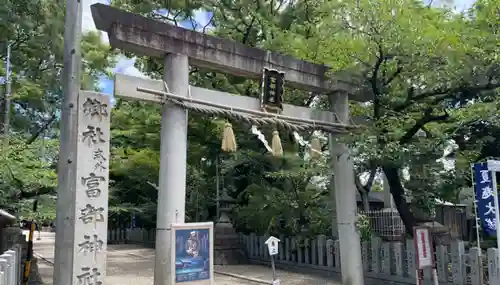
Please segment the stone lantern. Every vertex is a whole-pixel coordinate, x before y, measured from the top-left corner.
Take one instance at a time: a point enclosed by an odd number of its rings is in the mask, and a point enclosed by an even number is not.
[[[239,235],[236,232],[231,222],[230,216],[235,204],[235,200],[227,194],[227,190],[223,188],[221,197],[219,198],[220,210],[220,214],[214,228],[214,250],[215,258],[214,263],[217,265],[232,265],[246,263],[247,259],[243,251]]]

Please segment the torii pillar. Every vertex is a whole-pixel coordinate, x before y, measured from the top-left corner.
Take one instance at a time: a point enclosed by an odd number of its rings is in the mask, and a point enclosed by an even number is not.
[[[170,262],[172,245],[170,227],[171,223],[185,223],[185,212],[187,152],[188,111],[180,106],[168,103],[163,105],[160,138],[160,165],[159,186],[157,208],[157,217],[155,251],[155,265],[154,276],[155,284],[161,285],[171,279],[171,269]],[[167,54],[164,58],[164,81],[169,83],[169,91],[181,96],[187,96],[189,85],[189,71],[188,56],[180,54]]]
[[[332,141],[330,143],[330,152],[334,177],[333,182],[332,196],[335,198],[337,226],[336,228],[340,245],[341,272],[343,284],[348,285],[364,284],[361,256],[360,237],[355,225],[357,220],[356,188],[354,182],[354,169],[352,160],[350,158],[350,153],[349,149],[344,143]],[[338,93],[330,98],[330,109],[337,114],[337,119],[342,122],[349,122],[349,112],[348,97],[346,93]],[[334,139],[331,135],[330,140]]]
[[[274,52],[248,47],[239,43],[188,30],[101,4],[95,4],[90,7],[97,29],[108,32],[110,46],[141,55],[166,58],[164,79],[169,83],[170,92],[183,96],[187,96],[188,84],[188,64],[222,73],[254,79],[260,79],[264,68],[273,68],[285,73],[285,79],[287,86],[312,92],[327,94],[334,94],[333,108],[343,123],[348,123],[348,94],[353,94],[352,99],[366,101],[362,93],[350,93],[355,87],[339,77],[326,79],[328,67],[300,60]],[[168,105],[164,108],[162,123],[161,164],[159,191],[155,271],[155,285],[169,285],[170,265],[170,241],[168,237],[169,223],[175,221],[184,222],[186,159],[187,112]],[[353,169],[346,146],[342,144],[336,144],[334,150],[335,192],[341,253],[342,278],[345,285],[364,285],[359,238],[355,223],[357,217],[355,198],[356,192],[353,176]],[[229,100],[224,104],[240,104],[247,99],[243,96],[226,96]],[[214,100],[223,96],[216,91],[205,90],[207,100]],[[328,115],[330,122],[334,121],[335,115],[331,112],[317,112]],[[143,96],[136,93],[135,99]],[[191,95],[195,92],[191,86]],[[296,117],[304,116],[301,112]],[[315,112],[308,109],[309,114]],[[298,110],[291,108],[287,111]]]

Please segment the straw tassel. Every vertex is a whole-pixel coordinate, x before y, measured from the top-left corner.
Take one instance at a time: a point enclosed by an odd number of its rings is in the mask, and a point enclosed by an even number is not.
[[[226,152],[235,152],[237,149],[236,141],[232,127],[231,123],[227,122],[225,125],[224,129],[223,134],[221,149]]]
[[[277,131],[273,131],[272,144],[272,152],[273,156],[282,156],[283,154],[283,150],[280,137],[279,136],[279,132]]]
[[[320,157],[321,155],[321,145],[319,139],[315,136],[313,136],[311,140],[311,147],[310,152],[311,158],[315,159]]]

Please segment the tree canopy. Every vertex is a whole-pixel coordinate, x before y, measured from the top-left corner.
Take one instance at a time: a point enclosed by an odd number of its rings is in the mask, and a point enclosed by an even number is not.
[[[458,12],[438,3],[413,0],[355,1],[250,1],[246,0],[168,1],[148,0],[114,0],[111,5],[176,25],[183,25],[198,31],[233,40],[249,46],[275,50],[309,61],[328,65],[333,72],[341,71],[356,78],[362,92],[371,99],[367,102],[351,102],[351,116],[362,119],[361,132],[342,138],[352,149],[355,160],[356,186],[365,201],[382,173],[387,177],[395,203],[407,228],[411,229],[420,218],[406,202],[410,197],[413,204],[424,210],[432,209],[436,199],[459,203],[461,189],[470,186],[470,163],[500,156],[498,105],[500,81],[500,2],[496,0],[478,0],[470,10]],[[319,134],[325,156],[318,160],[309,160],[307,143],[313,133],[292,134],[280,131],[286,155],[281,158],[271,157],[263,141],[243,123],[232,121],[239,148],[236,154],[220,153],[220,139],[225,121],[219,118],[190,113],[188,138],[187,219],[193,221],[211,220],[217,216],[216,195],[224,189],[236,200],[234,224],[242,231],[329,234],[331,210],[328,144],[325,134]],[[0,11],[2,17],[11,20],[0,23],[0,42],[12,41],[14,76],[11,143],[7,154],[15,166],[1,170],[2,188],[12,194],[4,205],[16,197],[31,199],[41,193],[53,193],[55,180],[54,163],[57,158],[58,111],[60,100],[64,9],[53,0],[9,1]],[[159,158],[161,106],[118,100],[113,108],[110,206],[116,223],[127,222],[131,214],[135,214],[142,226],[155,227]],[[98,33],[90,32],[81,41],[85,57],[82,88],[97,89],[98,76],[107,75],[117,53],[101,42]],[[259,82],[192,67],[190,74],[191,85],[255,97],[259,95]],[[285,102],[324,110],[329,108],[329,96],[286,88]],[[155,58],[137,57],[136,67],[148,77],[161,78],[163,61]],[[272,127],[259,129],[266,139],[271,137]],[[200,12],[207,17],[207,23],[195,23]],[[454,161],[454,168],[444,168],[442,159]],[[35,163],[33,157],[45,157]],[[408,171],[409,178],[401,173]]]
[[[4,61],[0,66],[0,75],[6,76],[6,53],[7,45],[11,45],[11,79],[12,85],[11,104],[6,109],[5,98],[2,99],[2,113],[7,111],[10,116],[9,138],[3,138],[2,151],[2,164],[0,168],[0,180],[1,196],[0,207],[5,208],[25,217],[30,213],[35,199],[40,199],[40,211],[46,212],[37,215],[49,220],[54,218],[55,212],[53,208],[57,178],[56,169],[58,149],[58,128],[60,104],[62,100],[61,85],[61,74],[63,65],[64,23],[65,6],[55,0],[33,0],[13,1],[7,0],[0,8],[0,58]],[[114,54],[105,43],[101,42],[99,33],[91,32],[83,35],[82,40],[83,69],[82,76],[82,89],[98,90],[98,76],[108,75],[108,69],[114,66]],[[3,97],[6,86],[2,85],[0,90]],[[4,115],[1,124],[3,130]]]
[[[498,124],[496,96],[500,85],[498,46],[498,1],[478,1],[474,7],[463,13],[417,1],[357,1],[353,3],[333,1],[276,1],[221,1],[174,3],[167,7],[160,1],[143,1],[140,6],[131,1],[113,1],[116,6],[175,24],[185,24],[193,21],[200,8],[211,13],[210,25],[191,24],[200,31],[234,40],[250,46],[276,50],[310,61],[327,64],[333,71],[348,70],[357,75],[363,88],[373,99],[366,103],[351,103],[352,115],[364,118],[366,122],[362,132],[346,140],[355,152],[358,172],[374,173],[365,185],[358,185],[361,192],[370,190],[377,172],[383,171],[388,179],[395,202],[407,227],[411,228],[417,220],[405,200],[411,194],[414,202],[424,208],[432,208],[435,198],[458,203],[460,189],[469,184],[469,163],[497,156],[495,149],[498,141],[494,138]],[[327,191],[328,183],[311,183],[306,162],[292,163],[289,156],[283,159],[290,168],[267,162],[269,158],[262,144],[252,135],[236,132],[245,154],[230,156],[218,154],[218,135],[222,124],[216,119],[192,115],[190,125],[189,172],[205,183],[203,188],[206,206],[212,207],[215,191],[213,177],[216,158],[221,158],[225,166],[223,179],[239,202],[238,213],[246,227],[262,231],[279,229],[284,219],[291,224],[301,220],[305,226],[322,219],[327,226],[329,210]],[[193,84],[251,96],[258,96],[258,84],[250,80],[194,69],[191,73]],[[309,107],[316,100],[315,108],[328,108],[327,97],[294,90],[286,90],[285,101]],[[138,58],[136,66],[147,75],[161,78],[162,62],[151,58]],[[159,121],[159,109],[139,104],[134,106],[124,103],[128,111],[146,116],[148,108],[155,113],[155,130]],[[284,135],[288,151],[304,155],[304,147],[296,147],[297,142]],[[453,169],[445,169],[439,160],[446,154],[456,161]],[[307,175],[305,184],[292,183],[297,175]],[[400,175],[402,169],[411,169],[409,182]],[[307,218],[294,207],[313,209]],[[263,214],[256,224],[249,225],[256,212]],[[284,184],[269,178],[277,175],[289,182]],[[191,195],[199,195],[195,187],[188,186]],[[150,154],[144,149],[135,153],[145,157]],[[315,204],[314,197],[322,197],[324,203]],[[157,133],[154,148],[158,151]],[[249,126],[237,126],[241,131]],[[209,132],[207,137],[198,132]],[[329,148],[324,140],[324,151]],[[263,129],[268,136],[271,130]],[[149,201],[154,203],[154,194]]]

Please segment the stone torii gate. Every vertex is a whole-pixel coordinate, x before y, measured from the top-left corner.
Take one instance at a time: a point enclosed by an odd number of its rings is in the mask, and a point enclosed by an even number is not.
[[[233,75],[256,79],[261,77],[264,68],[272,68],[284,72],[287,86],[313,92],[330,94],[332,112],[327,112],[289,105],[284,106],[282,115],[296,118],[341,124],[349,121],[348,106],[348,95],[354,86],[338,78],[325,78],[328,67],[299,60],[273,52],[247,47],[241,44],[181,28],[101,4],[95,4],[90,7],[97,28],[108,33],[111,46],[141,55],[164,58],[164,81],[168,84],[169,92],[178,96],[202,99],[209,102],[260,111],[260,103],[258,99],[189,86],[189,64],[199,67]],[[183,223],[185,214],[185,191],[187,144],[187,110],[175,104],[165,104],[162,115],[159,191],[158,198],[155,273],[155,285],[163,285],[170,284],[170,249],[171,245],[169,229],[172,223]],[[344,284],[364,285],[361,262],[360,241],[355,225],[356,213],[356,191],[354,183],[352,163],[345,145],[337,143],[330,137],[335,189],[337,220],[341,253],[342,277]],[[118,75],[115,81],[115,95],[137,100],[164,102],[155,95],[137,91],[138,87],[163,92],[163,82]],[[361,101],[366,99],[354,94],[351,98]],[[184,138],[172,140],[171,137]]]

